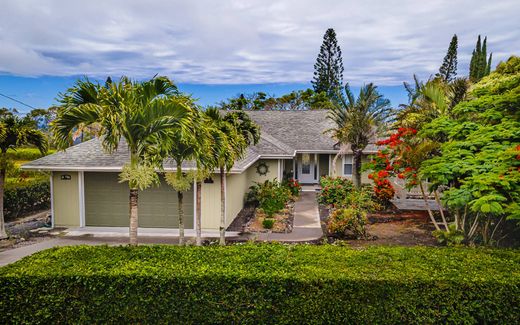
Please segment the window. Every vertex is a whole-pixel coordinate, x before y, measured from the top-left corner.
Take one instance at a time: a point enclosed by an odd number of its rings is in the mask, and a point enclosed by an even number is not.
[[[352,161],[352,155],[344,155],[343,158],[343,175],[346,176],[352,175],[353,166]]]

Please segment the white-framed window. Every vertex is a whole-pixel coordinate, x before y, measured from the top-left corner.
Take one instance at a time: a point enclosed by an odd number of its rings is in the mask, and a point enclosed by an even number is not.
[[[352,155],[344,155],[343,158],[343,175],[346,176],[351,176],[352,174],[353,166]]]

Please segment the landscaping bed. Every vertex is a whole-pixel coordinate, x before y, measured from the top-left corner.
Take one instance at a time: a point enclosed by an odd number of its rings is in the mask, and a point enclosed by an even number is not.
[[[520,251],[507,249],[374,247],[358,249],[331,245],[313,245],[247,244],[224,247],[178,247],[158,245],[131,247],[83,246],[65,247],[46,250],[0,269],[0,323],[272,323],[516,323],[520,314]]]
[[[284,209],[276,213],[271,217],[267,216],[265,212],[261,209],[255,209],[253,218],[248,222],[245,228],[245,232],[262,232],[285,233],[289,233],[292,231],[294,219],[294,205],[295,201],[291,200],[286,205]],[[273,225],[271,229],[266,229],[264,226],[264,221],[270,218],[274,221]]]

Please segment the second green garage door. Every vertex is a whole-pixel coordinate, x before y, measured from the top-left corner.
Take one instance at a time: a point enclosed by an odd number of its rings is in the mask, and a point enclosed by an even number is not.
[[[127,183],[119,183],[117,173],[98,173],[84,172],[85,216],[85,222],[86,226],[112,226],[129,227],[129,191]],[[139,227],[158,228],[178,228],[178,221],[177,194],[162,178],[160,187],[153,187],[139,193],[138,209],[139,221]],[[184,193],[184,225],[186,229],[193,229],[194,209],[193,190],[191,189]]]

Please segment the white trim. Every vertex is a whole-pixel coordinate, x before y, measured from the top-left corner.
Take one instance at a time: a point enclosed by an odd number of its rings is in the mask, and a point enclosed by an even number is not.
[[[331,168],[333,168],[332,165],[332,160],[334,159],[331,159],[332,155],[330,154],[329,153],[328,158],[329,171],[328,175],[330,176],[334,174],[336,172]]]
[[[54,191],[53,180],[54,174],[55,173],[51,172],[50,179],[50,196],[51,214],[51,228],[54,228],[55,224],[54,202]]]
[[[354,168],[353,163],[353,156],[350,154],[344,154],[342,157],[341,174],[344,176],[352,176],[353,174],[354,173],[349,174],[345,174],[344,171],[344,165],[347,163],[352,165],[352,173]],[[348,162],[346,161],[346,157],[350,157],[350,162]]]
[[[196,230],[197,226],[196,228],[197,209],[197,193],[196,180],[196,176],[194,179],[193,188],[194,198],[193,196],[194,202],[193,211],[193,230]],[[202,227],[202,219],[201,221],[201,229]],[[202,193],[201,194],[201,201],[202,199]],[[202,192],[202,188],[201,187],[201,192]],[[202,201],[201,204],[202,206]]]
[[[319,154],[315,154],[316,166],[316,174],[315,181],[319,182],[320,177],[320,173]]]
[[[79,170],[78,175],[78,181],[79,201],[79,211],[80,223],[80,227],[85,227],[85,205],[84,184],[84,172]]]
[[[296,162],[297,158],[295,157],[293,160],[293,179],[296,180]]]

